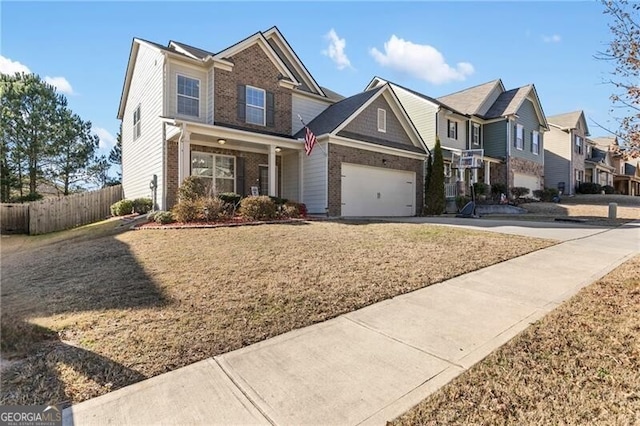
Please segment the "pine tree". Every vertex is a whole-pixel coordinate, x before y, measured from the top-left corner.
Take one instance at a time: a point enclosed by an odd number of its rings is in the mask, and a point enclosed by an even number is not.
[[[433,215],[439,215],[445,212],[446,204],[444,178],[444,162],[439,138],[437,138],[435,147],[432,151],[433,161],[430,179],[428,185],[428,191],[426,195],[426,214]]]
[[[432,175],[432,155],[430,154],[427,159],[427,163],[426,170],[424,186],[424,203],[423,210],[426,215],[427,209],[427,199],[429,192],[429,188]]]

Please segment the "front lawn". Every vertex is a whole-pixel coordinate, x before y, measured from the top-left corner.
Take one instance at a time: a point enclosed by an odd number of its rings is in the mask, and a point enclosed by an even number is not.
[[[109,227],[102,237],[80,238],[77,234],[68,242],[63,233],[40,244],[2,244],[2,357],[14,359],[2,371],[1,404],[76,403],[128,384],[298,328],[416,289],[550,245],[551,241],[426,225],[406,224],[368,224],[325,222],[302,222],[298,223],[234,228],[113,232]]]

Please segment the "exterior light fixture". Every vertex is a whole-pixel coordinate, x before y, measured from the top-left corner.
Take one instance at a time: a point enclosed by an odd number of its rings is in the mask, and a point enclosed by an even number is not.
[[[226,140],[224,139],[218,139],[217,141],[220,145],[224,145],[226,142]]]
[[[276,148],[275,146],[275,152],[279,153],[280,152],[283,150],[281,148],[277,146]]]

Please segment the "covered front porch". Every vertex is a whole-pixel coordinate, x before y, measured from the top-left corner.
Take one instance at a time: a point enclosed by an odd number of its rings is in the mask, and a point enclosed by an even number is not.
[[[613,180],[613,185],[616,193],[623,194],[623,195],[640,196],[640,177],[627,175],[614,175]]]
[[[212,194],[232,192],[245,196],[252,195],[264,195],[275,196],[301,202],[302,176],[301,172],[304,157],[303,143],[290,137],[252,132],[220,126],[186,122],[176,122],[166,138],[166,149],[165,174],[167,183],[165,193],[166,208],[170,208],[176,204],[178,187],[185,178],[193,175],[209,180]]]
[[[598,163],[591,162],[587,160],[585,163],[585,182],[590,182],[598,184],[602,186],[606,185],[613,186],[613,175],[614,167]]]

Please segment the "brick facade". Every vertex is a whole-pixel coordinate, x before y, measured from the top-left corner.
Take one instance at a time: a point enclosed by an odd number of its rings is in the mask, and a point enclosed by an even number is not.
[[[250,130],[256,130],[267,131],[291,136],[292,130],[292,90],[279,86],[279,78],[281,74],[260,46],[256,44],[243,50],[228,59],[235,64],[232,71],[226,71],[216,68],[214,77],[215,115],[216,124],[224,124],[241,127]],[[238,111],[237,88],[239,84],[253,86],[273,93],[275,106],[275,126],[271,127],[249,124],[238,119]]]
[[[339,216],[341,213],[341,205],[342,201],[341,192],[341,168],[343,162],[405,171],[414,171],[416,174],[416,215],[421,212],[423,204],[423,167],[424,161],[422,160],[409,158],[363,150],[329,143],[328,148],[329,152],[328,161],[328,212],[329,216]],[[382,160],[386,160],[384,164]]]
[[[191,151],[196,151],[244,158],[244,186],[245,190],[243,195],[249,195],[251,186],[258,186],[259,178],[259,165],[268,165],[268,155],[256,153],[232,150],[194,144],[192,142],[191,147]],[[167,208],[169,209],[177,203],[177,193],[179,185],[178,178],[178,144],[175,142],[169,142],[167,156]],[[281,185],[281,159],[278,155],[276,158],[276,165],[278,168],[278,188],[280,191]],[[235,173],[239,173],[238,169]]]

